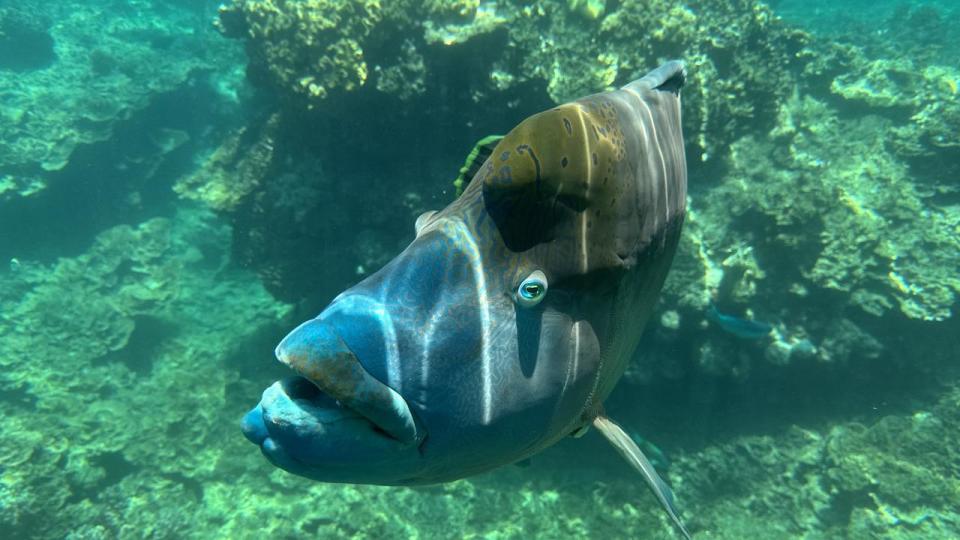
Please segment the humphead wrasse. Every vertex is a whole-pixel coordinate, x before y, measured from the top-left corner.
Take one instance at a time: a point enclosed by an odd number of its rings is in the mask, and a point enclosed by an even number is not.
[[[675,252],[685,214],[686,174],[679,94],[686,75],[682,63],[670,62],[616,91],[592,95],[527,118],[499,141],[483,162],[460,197],[443,210],[424,214],[416,221],[416,237],[404,251],[376,273],[337,296],[319,316],[298,326],[276,348],[276,357],[299,374],[268,387],[258,405],[244,417],[243,430],[273,464],[295,474],[327,482],[410,485],[451,481],[528,458],[564,438],[595,426],[642,475],[685,537],[670,490],[628,435],[603,414],[603,404],[624,371],[657,300]]]

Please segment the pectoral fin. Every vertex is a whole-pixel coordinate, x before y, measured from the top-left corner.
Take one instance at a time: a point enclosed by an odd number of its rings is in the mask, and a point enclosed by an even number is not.
[[[692,538],[680,520],[679,513],[675,505],[672,490],[659,475],[651,463],[632,439],[618,424],[601,415],[594,419],[593,426],[598,429],[617,450],[642,476],[672,520],[687,540]]]

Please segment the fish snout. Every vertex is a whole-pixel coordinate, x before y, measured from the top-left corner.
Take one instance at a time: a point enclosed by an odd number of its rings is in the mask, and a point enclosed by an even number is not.
[[[269,436],[263,417],[261,405],[258,405],[245,414],[241,421],[241,430],[246,438],[255,445],[261,445]]]
[[[314,384],[318,389],[352,410],[356,411],[390,436],[403,443],[418,444],[424,436],[404,398],[398,393],[369,374],[357,357],[340,337],[334,327],[319,319],[313,319],[302,324],[281,341],[276,350],[276,356],[283,363]]]
[[[247,439],[259,446],[271,463],[290,472],[323,481],[340,482],[403,483],[415,473],[419,456],[419,445],[426,436],[403,397],[368,373],[332,326],[319,319],[314,319],[301,325],[287,336],[276,349],[277,358],[299,375],[278,381],[264,391],[260,403],[243,417],[240,427]]]

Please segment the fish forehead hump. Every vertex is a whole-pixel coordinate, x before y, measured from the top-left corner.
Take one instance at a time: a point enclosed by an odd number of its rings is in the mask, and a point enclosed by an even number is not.
[[[554,279],[588,274],[597,270],[626,270],[634,266],[653,241],[663,244],[667,238],[661,233],[683,219],[686,196],[686,168],[680,123],[680,102],[678,92],[656,88],[648,76],[614,92],[592,95],[527,118],[500,142],[473,181],[481,185],[486,208],[497,223],[505,243],[513,252],[525,252]]]
[[[599,338],[602,357],[594,391],[584,409],[587,417],[598,408],[622,375],[655,305],[678,243],[686,206],[686,168],[681,125],[679,89],[685,74],[680,64],[670,63],[617,91],[589,96],[530,117],[505,136],[491,154],[469,188],[483,200],[481,205],[494,224],[508,258],[519,262],[516,267],[542,270],[552,284],[575,293],[576,298],[600,298],[599,309],[581,315]]]

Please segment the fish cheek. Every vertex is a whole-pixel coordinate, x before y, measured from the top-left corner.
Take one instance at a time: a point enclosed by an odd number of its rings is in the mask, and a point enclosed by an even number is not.
[[[557,419],[574,419],[582,416],[584,412],[590,410],[594,407],[593,400],[602,367],[600,342],[591,324],[585,320],[580,320],[573,323],[569,329],[569,339],[567,344],[569,348],[568,362],[565,367],[561,396],[558,403]]]
[[[532,377],[535,370],[540,349],[540,345],[543,309],[531,308],[515,305],[515,313],[517,330],[516,335],[519,366],[523,375],[528,378]]]

